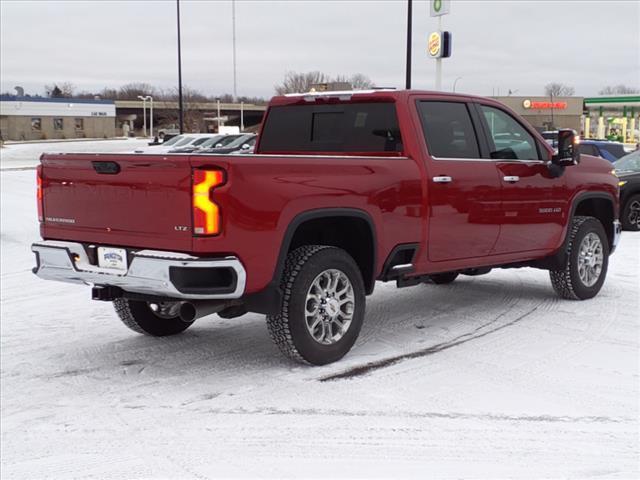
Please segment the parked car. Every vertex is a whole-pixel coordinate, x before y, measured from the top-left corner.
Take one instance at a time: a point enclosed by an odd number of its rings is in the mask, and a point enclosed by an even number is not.
[[[611,162],[614,162],[626,154],[623,143],[621,143],[604,140],[582,139],[579,148],[581,154],[591,155],[603,158]]]
[[[186,134],[180,135],[158,145],[138,148],[133,153],[158,154],[163,154],[168,153],[172,150],[182,147],[186,147],[197,142],[201,143],[215,135],[216,134],[196,134]]]
[[[244,145],[239,149],[230,153],[232,155],[243,155],[254,154],[255,152],[255,145],[257,141],[257,136],[245,145],[248,145],[245,147]]]
[[[544,139],[551,147],[556,148],[557,146],[558,135],[558,131],[556,130],[554,131],[545,131],[541,132],[541,134]]]
[[[204,149],[198,153],[229,154],[239,150],[248,149],[252,148],[255,144],[256,134],[244,134],[239,136],[231,142],[223,146],[218,147],[204,150]]]
[[[449,284],[460,275],[481,275],[495,268],[531,267],[549,270],[552,287],[560,297],[582,301],[596,296],[605,281],[609,258],[620,237],[618,181],[608,161],[587,155],[580,157],[574,130],[559,130],[558,155],[524,119],[494,99],[437,92],[380,90],[364,92],[316,92],[272,98],[253,155],[171,155],[171,163],[159,157],[124,154],[43,154],[38,169],[38,212],[42,239],[32,245],[36,261],[34,273],[44,279],[92,285],[92,299],[112,302],[121,321],[135,332],[158,336],[179,334],[197,319],[215,313],[226,319],[252,312],[266,314],[269,333],[282,353],[295,361],[317,365],[338,361],[353,347],[365,317],[366,296],[372,294],[377,281],[394,281],[399,288],[419,284]],[[465,295],[463,288],[451,290],[451,295]]]
[[[162,140],[163,139],[171,137],[178,135],[180,135],[180,130],[178,125],[174,124],[170,124],[170,125],[163,126],[158,129],[158,138]]]
[[[627,230],[636,231],[640,230],[640,150],[637,150],[621,158],[614,163],[615,171],[619,178],[621,220],[623,229]]]
[[[169,151],[169,153],[189,153],[206,149],[210,148],[215,145],[220,143],[227,136],[223,134],[216,134],[210,137],[204,137],[200,138],[193,142],[185,146],[177,147]]]

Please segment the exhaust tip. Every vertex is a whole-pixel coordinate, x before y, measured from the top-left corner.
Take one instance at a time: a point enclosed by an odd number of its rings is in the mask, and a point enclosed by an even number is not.
[[[184,302],[180,307],[179,316],[183,322],[191,322],[195,320],[197,312],[196,308],[193,304],[188,302]]]

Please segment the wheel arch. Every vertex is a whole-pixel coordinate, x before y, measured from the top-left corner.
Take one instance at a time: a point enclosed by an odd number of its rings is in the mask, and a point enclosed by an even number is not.
[[[572,202],[568,225],[570,224],[571,220],[574,216],[591,216],[597,218],[601,223],[606,233],[610,251],[613,250],[615,232],[613,222],[619,218],[615,209],[616,203],[615,199],[610,194],[603,192],[584,192],[577,195]],[[569,232],[568,226],[563,243],[563,250],[568,240]]]
[[[532,262],[530,266],[550,270],[555,270],[562,267],[566,262],[568,243],[570,239],[571,225],[574,217],[578,215],[592,216],[596,218],[601,222],[607,236],[607,240],[609,245],[609,252],[612,253],[614,246],[614,237],[615,235],[613,221],[617,219],[615,208],[616,203],[614,198],[610,194],[603,192],[582,192],[575,196],[572,201],[564,232],[564,236],[561,246],[556,252],[544,258]]]
[[[286,258],[290,251],[302,245],[316,243],[336,246],[344,249],[353,257],[361,271],[367,294],[373,293],[377,268],[377,239],[375,225],[371,217],[366,211],[353,208],[321,208],[302,212],[296,215],[289,223],[284,234],[272,280],[272,284],[278,284],[283,271]],[[331,233],[324,232],[320,229],[329,227],[334,229]],[[335,228],[343,227],[339,234],[335,233]],[[355,238],[348,236],[355,233]]]

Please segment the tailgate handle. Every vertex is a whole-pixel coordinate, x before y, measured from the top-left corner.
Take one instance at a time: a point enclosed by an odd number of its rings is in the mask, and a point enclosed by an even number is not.
[[[100,174],[118,174],[120,171],[120,165],[113,161],[93,161],[92,163],[95,171]]]

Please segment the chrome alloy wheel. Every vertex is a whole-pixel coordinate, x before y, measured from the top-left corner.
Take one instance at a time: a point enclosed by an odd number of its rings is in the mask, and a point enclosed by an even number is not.
[[[628,220],[631,225],[635,225],[638,228],[640,228],[640,200],[634,200],[629,206]]]
[[[342,271],[335,269],[329,269],[320,273],[313,281],[306,296],[305,309],[305,322],[307,329],[316,342],[325,345],[330,345],[339,341],[348,330],[352,322],[355,308],[355,297],[353,287],[349,279]]]
[[[183,302],[148,302],[148,306],[153,313],[160,318],[167,319],[175,318],[179,316],[180,307]]]
[[[589,233],[584,238],[580,244],[578,255],[578,272],[580,279],[585,286],[590,287],[594,285],[598,280],[602,271],[604,259],[603,251],[603,247],[599,236],[594,233]]]

